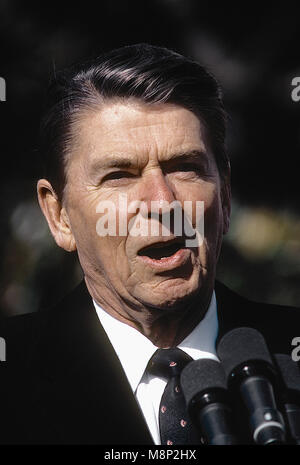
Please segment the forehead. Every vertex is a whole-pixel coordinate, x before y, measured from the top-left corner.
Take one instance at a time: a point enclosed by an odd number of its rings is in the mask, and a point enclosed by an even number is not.
[[[125,101],[127,102],[112,102],[104,104],[101,108],[86,111],[77,121],[75,129],[75,135],[76,143],[71,157],[80,158],[86,163],[92,162],[96,159],[106,161],[110,157],[126,156],[139,162],[146,162],[152,157],[162,159],[167,158],[174,153],[198,150],[204,152],[206,148],[204,127],[197,116],[190,111],[177,105],[169,104],[145,104],[138,102]]]

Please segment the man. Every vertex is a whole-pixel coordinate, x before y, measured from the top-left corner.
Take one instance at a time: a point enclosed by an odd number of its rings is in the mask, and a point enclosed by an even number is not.
[[[5,427],[2,433],[2,443],[173,444],[173,440],[162,441],[159,416],[167,409],[160,404],[168,380],[148,370],[158,349],[179,348],[192,359],[209,358],[217,360],[216,344],[220,337],[233,327],[249,326],[259,329],[266,339],[271,351],[289,353],[299,318],[297,310],[250,303],[214,281],[223,235],[228,231],[230,212],[230,167],[225,148],[225,116],[219,87],[214,78],[200,65],[169,50],[142,44],[120,49],[57,74],[49,88],[48,103],[41,131],[41,152],[46,162],[45,176],[37,185],[39,203],[56,243],[67,251],[76,251],[84,274],[84,282],[53,309],[3,321],[1,333],[7,344],[7,363],[2,371]],[[181,428],[185,428],[187,420],[181,419]]]

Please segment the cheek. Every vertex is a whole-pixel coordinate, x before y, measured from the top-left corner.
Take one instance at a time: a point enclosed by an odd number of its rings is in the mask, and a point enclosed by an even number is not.
[[[85,198],[81,197],[79,202],[74,201],[68,212],[72,231],[77,247],[78,252],[81,257],[88,256],[90,260],[95,261],[99,256],[100,251],[104,258],[108,252],[112,257],[117,249],[117,243],[119,238],[113,235],[114,224],[112,211],[106,212],[99,212],[99,203],[96,198],[92,196],[89,196]],[[107,234],[110,228],[112,234]]]
[[[130,273],[130,269],[127,256],[128,226],[129,217],[125,203],[120,199],[111,199],[106,209],[102,208],[100,212],[99,202],[97,208],[98,212],[94,221],[94,227],[96,231],[96,237],[94,241],[94,254],[95,260],[102,264],[102,267],[107,275],[112,276],[118,276],[122,279],[126,279]]]
[[[222,214],[220,194],[217,184],[211,183],[203,183],[203,185],[193,186],[188,186],[180,191],[179,199],[183,205],[188,208],[184,208],[185,214],[191,218],[193,226],[195,226],[197,221],[202,215],[204,212],[204,226],[209,229],[214,228],[218,219]]]
[[[219,236],[222,235],[223,225],[222,227],[223,221],[223,215],[220,201],[216,198],[214,201],[207,205],[204,214],[204,226],[205,236],[208,241],[212,242],[216,242],[219,240]]]
[[[213,201],[207,205],[204,216],[204,224],[205,248],[207,256],[208,257],[215,262],[217,261],[220,251],[222,242],[223,234],[223,213],[221,201],[218,197],[215,197]]]

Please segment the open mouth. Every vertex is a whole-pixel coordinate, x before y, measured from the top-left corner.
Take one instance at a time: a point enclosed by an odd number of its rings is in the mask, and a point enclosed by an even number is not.
[[[177,252],[181,249],[186,248],[183,240],[181,241],[163,242],[157,243],[147,247],[145,247],[138,252],[138,256],[144,256],[148,257],[153,260],[160,260],[164,258],[173,256]]]

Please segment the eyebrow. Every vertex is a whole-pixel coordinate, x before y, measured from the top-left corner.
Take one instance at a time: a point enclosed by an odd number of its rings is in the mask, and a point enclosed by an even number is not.
[[[163,160],[162,159],[161,164],[166,164],[179,161],[192,161],[194,162],[199,161],[204,158],[207,159],[207,152],[203,150],[196,149],[194,150],[187,151],[185,152],[181,152],[175,153],[168,158],[169,159]]]
[[[134,162],[130,159],[125,157],[118,157],[114,158],[111,158],[104,161],[102,160],[97,160],[92,164],[91,169],[92,171],[96,171],[100,169],[115,168],[134,168],[135,166]]]
[[[117,157],[115,158],[110,158],[104,161],[102,160],[97,160],[92,164],[91,169],[92,171],[96,171],[110,168],[129,169],[137,168],[135,162],[129,158],[125,157]],[[172,154],[169,158],[160,162],[161,165],[165,165],[173,162],[182,161],[198,161],[203,157],[207,158],[207,152],[197,149],[184,152],[180,152]]]

